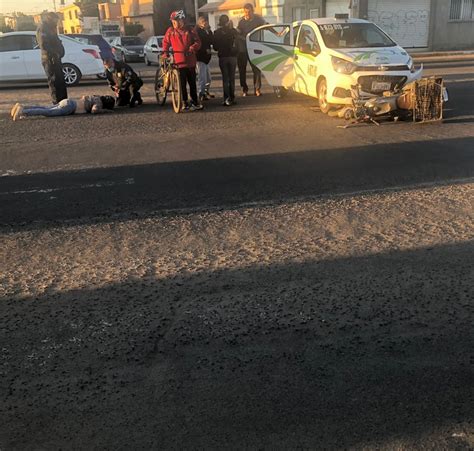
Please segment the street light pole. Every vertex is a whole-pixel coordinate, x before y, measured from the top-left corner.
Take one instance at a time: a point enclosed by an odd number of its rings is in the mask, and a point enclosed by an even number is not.
[[[57,11],[56,4],[56,0],[53,0],[53,6],[55,13]]]

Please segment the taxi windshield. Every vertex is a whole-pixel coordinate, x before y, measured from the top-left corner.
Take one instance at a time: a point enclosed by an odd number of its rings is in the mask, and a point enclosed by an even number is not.
[[[370,23],[342,23],[338,24],[329,24],[319,25],[319,29],[325,43],[326,47],[333,49],[362,48],[383,47],[392,47],[397,45],[393,41],[374,24]]]

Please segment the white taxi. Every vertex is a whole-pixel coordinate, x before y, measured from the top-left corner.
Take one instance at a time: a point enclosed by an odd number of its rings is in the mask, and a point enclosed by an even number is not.
[[[289,89],[319,99],[321,112],[326,113],[333,107],[352,103],[351,86],[359,84],[363,94],[376,95],[399,88],[412,81],[421,78],[422,68],[416,69],[411,56],[375,24],[361,19],[339,19],[323,18],[278,25],[263,25],[246,36],[249,60],[259,68],[267,81],[277,92],[282,93]]]

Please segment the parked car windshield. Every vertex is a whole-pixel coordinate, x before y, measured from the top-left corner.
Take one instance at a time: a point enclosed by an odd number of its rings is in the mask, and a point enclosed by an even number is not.
[[[393,41],[374,24],[368,23],[343,23],[341,24],[329,24],[319,25],[319,29],[325,43],[326,47],[334,49],[338,48],[342,49],[347,48],[360,48],[383,47],[392,47],[397,45]]]
[[[126,37],[122,38],[122,45],[143,45],[143,41],[138,37]]]

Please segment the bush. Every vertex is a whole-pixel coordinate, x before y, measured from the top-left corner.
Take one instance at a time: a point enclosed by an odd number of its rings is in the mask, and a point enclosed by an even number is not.
[[[144,31],[144,26],[140,23],[137,22],[133,23],[125,23],[124,27],[125,35],[132,36],[136,36],[140,33]]]

